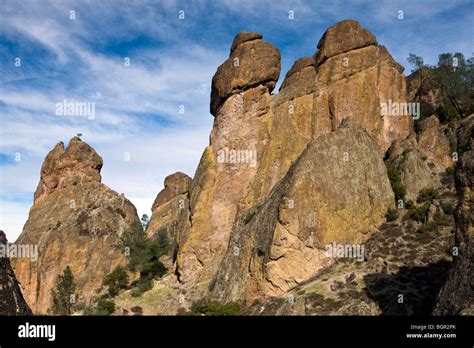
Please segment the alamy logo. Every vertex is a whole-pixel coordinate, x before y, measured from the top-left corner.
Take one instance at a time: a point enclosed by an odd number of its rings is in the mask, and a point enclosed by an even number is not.
[[[416,120],[420,118],[420,103],[412,102],[407,103],[401,102],[395,102],[390,99],[388,102],[380,102],[381,112],[382,116],[410,116]]]
[[[361,262],[364,261],[364,254],[365,250],[364,245],[356,244],[338,244],[334,242],[325,246],[325,256],[328,258],[354,258]]]
[[[86,117],[91,120],[95,118],[95,102],[83,102],[69,101],[64,98],[63,102],[55,104],[55,116],[73,116]]]
[[[251,167],[256,167],[257,161],[257,151],[254,149],[248,149],[242,150],[230,149],[226,147],[225,148],[217,151],[217,163],[236,164],[247,164]]]
[[[18,338],[46,338],[50,341],[55,341],[55,325],[41,325],[29,324],[27,321],[26,324],[18,326]]]
[[[32,260],[30,261],[36,262],[38,258],[38,245],[32,244],[15,244],[11,243],[5,244],[0,243],[0,258],[28,258]]]

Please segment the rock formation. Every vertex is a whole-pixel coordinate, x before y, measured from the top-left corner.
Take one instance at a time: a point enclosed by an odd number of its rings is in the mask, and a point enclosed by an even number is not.
[[[420,148],[423,149],[430,160],[439,164],[445,169],[453,165],[454,163],[450,149],[450,142],[447,136],[443,132],[438,119],[435,115],[433,115],[417,123],[417,129],[418,137],[417,141]]]
[[[193,180],[190,192],[190,214],[189,223],[179,232],[180,248],[177,260],[178,273],[181,281],[185,282],[201,280],[209,281],[216,272],[228,243],[231,230],[237,213],[238,203],[244,189],[255,173],[258,157],[268,140],[263,130],[270,116],[270,93],[276,84],[280,71],[280,52],[272,45],[262,41],[258,34],[240,33],[235,39],[230,57],[218,69],[212,81],[211,112],[215,117],[213,129],[210,138],[210,145],[205,149]]]
[[[411,130],[412,118],[408,115],[399,115],[389,110],[385,110],[380,106],[406,102],[406,91],[405,80],[402,74],[404,68],[394,61],[384,46],[378,46],[375,37],[357,22],[352,20],[344,20],[331,27],[327,30],[318,44],[318,50],[315,55],[316,81],[316,91],[314,95],[315,133],[319,134],[335,130],[343,119],[347,117],[352,118],[372,135],[383,152],[389,147],[393,140],[406,138]]]
[[[431,310],[452,258],[444,252],[451,247],[450,231],[453,222],[454,180],[445,170],[454,164],[451,151],[456,147],[461,156],[455,173],[460,205],[456,211],[456,240],[460,254],[439,297],[437,313],[470,313],[468,293],[472,288],[472,138],[472,117],[458,128],[442,125],[435,115],[418,121],[415,127],[406,101],[422,100],[435,104],[436,90],[429,99],[419,75],[409,79],[409,100],[403,69],[369,31],[353,20],[344,20],[327,29],[313,56],[299,58],[286,74],[278,93],[272,94],[280,74],[280,52],[259,33],[241,32],[234,38],[228,58],[217,70],[212,80],[210,110],[214,118],[209,145],[205,148],[193,179],[180,172],[168,176],[152,207],[152,216],[146,233],[149,239],[165,230],[173,246],[163,260],[170,271],[164,278],[154,280],[154,287],[136,299],[128,290],[120,293],[116,302],[123,311],[139,306],[144,314],[174,314],[202,297],[242,303],[249,314],[424,314]],[[38,262],[16,260],[14,267],[28,302],[36,313],[46,313],[55,277],[68,265],[72,268],[83,300],[90,299],[106,274],[125,261],[118,244],[122,232],[138,220],[135,208],[128,200],[101,184],[102,158],[79,138],[73,138],[66,150],[61,142],[46,156],[32,209],[18,243],[39,244],[41,253]],[[427,216],[417,219],[411,215],[422,214],[414,202],[411,211],[402,207],[394,213],[395,201],[386,166],[396,168],[406,189],[406,199],[415,201],[422,188],[439,188],[439,196],[428,202]],[[326,254],[328,245],[367,247],[360,260],[339,260]],[[409,306],[393,306],[393,299],[401,292],[409,296]],[[295,302],[285,300],[291,295]]]
[[[438,301],[433,314],[442,315],[474,315],[474,196],[473,186],[474,170],[474,115],[471,115],[461,123],[457,131],[459,160],[456,165],[455,178],[456,186],[458,197],[458,205],[455,212],[456,228],[455,241],[456,239],[456,253],[451,271],[438,297]]]
[[[0,256],[0,315],[32,315],[31,310],[24,299],[14,272],[7,257]],[[4,232],[0,230],[0,246],[6,246],[8,242]]]
[[[334,242],[338,244],[360,244],[370,236],[394,202],[384,163],[379,153],[378,146],[366,131],[347,120],[334,132],[320,136],[311,142],[303,153],[290,168],[287,174],[273,189],[266,201],[250,210],[237,225],[217,277],[213,294],[222,301],[259,298],[280,295],[308,280],[323,268],[328,266],[333,260],[325,255],[325,246]]]
[[[387,163],[391,165],[401,173],[401,180],[406,190],[405,200],[411,200],[415,201],[420,191],[429,188],[438,188],[441,184],[441,182],[439,174],[445,170],[438,162],[440,161],[433,162],[419,146],[414,136],[407,139],[395,141],[387,152]]]
[[[180,219],[180,210],[188,210],[189,203],[188,194],[192,183],[192,179],[184,173],[177,172],[166,177],[164,181],[164,188],[157,196],[152,206],[152,215],[147,230],[147,237],[150,238],[162,229],[166,229],[171,240],[174,239],[176,234],[175,230],[176,226]]]
[[[15,259],[13,265],[27,302],[35,313],[46,313],[50,306],[51,292],[57,276],[63,272],[66,267],[70,266],[78,286],[79,296],[78,301],[88,302],[94,294],[95,289],[101,288],[103,277],[115,267],[126,262],[119,240],[121,235],[131,224],[139,222],[135,207],[123,196],[113,191],[101,183],[100,170],[103,164],[102,158],[87,144],[77,137],[73,137],[65,150],[62,142],[58,143],[47,155],[41,169],[40,181],[34,196],[34,203],[30,210],[28,219],[16,244],[39,245],[39,257],[37,261],[29,259]]]
[[[177,231],[181,228],[183,223],[189,220],[189,193],[192,183],[192,179],[184,173],[177,172],[166,177],[164,181],[164,188],[157,196],[152,207],[152,215],[146,230],[147,238],[153,238],[161,231],[165,230],[167,236],[173,247],[163,261],[170,269],[174,262],[174,257],[179,247],[179,241]]]
[[[394,61],[383,46],[378,46],[374,37],[356,21],[345,20],[328,29],[318,45],[318,50],[313,58],[305,57],[297,60],[286,76],[278,94],[270,95],[280,72],[280,54],[273,45],[263,42],[261,34],[241,32],[237,35],[232,45],[230,57],[218,69],[212,81],[211,102],[211,112],[215,117],[209,148],[205,150],[195,176],[190,193],[190,208],[189,223],[178,233],[182,242],[178,255],[177,264],[180,280],[184,283],[198,279],[209,282],[215,276],[223,254],[227,248],[232,231],[247,210],[265,200],[275,184],[285,176],[289,168],[299,157],[312,140],[324,134],[336,131],[344,118],[350,118],[365,129],[376,141],[380,158],[394,140],[406,138],[412,130],[411,116],[381,115],[381,102],[404,102],[406,93],[402,67]]]

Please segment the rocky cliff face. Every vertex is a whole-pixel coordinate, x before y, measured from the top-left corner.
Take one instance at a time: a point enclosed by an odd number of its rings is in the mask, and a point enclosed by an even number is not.
[[[18,244],[39,245],[39,257],[37,261],[29,259],[14,259],[13,266],[18,279],[21,284],[26,300],[35,313],[46,313],[50,305],[50,292],[57,276],[63,272],[66,267],[70,266],[78,286],[80,300],[87,302],[93,296],[96,289],[101,287],[103,278],[107,274],[117,265],[125,263],[125,257],[119,243],[120,236],[131,224],[139,222],[135,207],[123,196],[113,191],[101,183],[100,170],[103,164],[102,158],[87,144],[74,136],[65,150],[63,142],[59,142],[47,155],[41,169],[40,181],[34,196],[34,203],[30,210],[28,219],[18,240]]]
[[[473,189],[474,167],[474,115],[472,115],[462,122],[457,131],[459,160],[456,165],[455,178],[458,200],[458,205],[455,212],[456,230],[455,236],[456,244],[456,253],[451,271],[438,297],[438,301],[433,314],[442,315],[474,315],[474,309],[474,193]]]
[[[237,225],[217,277],[213,294],[223,301],[257,298],[280,295],[308,280],[323,268],[335,261],[325,254],[325,247],[333,243],[342,244],[359,244],[368,238],[383,219],[388,207],[393,206],[393,195],[382,158],[379,153],[377,145],[367,132],[351,122],[345,122],[336,131],[321,136],[311,142],[298,159],[290,168],[286,176],[278,183],[264,202],[250,210]]]
[[[32,315],[31,310],[24,299],[19,285],[14,272],[7,257],[0,257],[0,315]],[[4,232],[0,231],[0,246],[6,246],[8,242]]]

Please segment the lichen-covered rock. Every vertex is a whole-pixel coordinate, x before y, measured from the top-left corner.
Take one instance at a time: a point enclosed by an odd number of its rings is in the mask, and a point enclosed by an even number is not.
[[[274,45],[261,41],[261,35],[254,33],[239,33],[234,40],[230,56],[217,70],[212,80],[211,97],[211,105],[210,110],[213,115],[217,114],[218,109],[229,96],[260,85],[266,86],[270,93],[275,86],[280,73],[280,52]]]
[[[345,46],[344,50],[333,50],[334,54],[316,67],[314,58],[303,57],[296,61],[286,75],[278,94],[272,96],[272,114],[267,129],[269,141],[261,154],[257,173],[247,188],[241,201],[239,210],[243,211],[264,200],[272,188],[286,173],[291,164],[298,158],[311,140],[323,134],[336,130],[343,118],[350,118],[369,132],[379,145],[381,156],[394,140],[406,138],[412,130],[412,117],[406,116],[387,115],[382,118],[381,102],[405,102],[405,84],[403,74],[403,67],[396,63],[385,48],[376,44],[375,38],[358,24],[354,25],[353,21],[346,21],[337,24],[327,31],[322,49],[327,46],[331,46],[330,40],[334,39],[345,40],[334,33],[359,32],[363,37],[359,40],[354,39],[354,43],[338,43]],[[341,51],[346,53],[335,54]]]
[[[31,315],[32,313],[28,305],[25,301],[14,272],[7,257],[2,257],[3,255],[0,258],[0,315],[14,316],[17,315]],[[0,231],[0,246],[6,246],[8,242],[4,232]]]
[[[170,269],[173,265],[175,255],[179,246],[179,240],[178,231],[184,227],[181,226],[189,220],[189,194],[191,187],[192,179],[184,173],[177,172],[166,177],[164,181],[164,188],[157,196],[152,207],[152,215],[146,230],[147,238],[154,238],[162,231],[166,231],[166,235],[172,246],[167,254],[162,257],[164,264]]]
[[[400,172],[401,176],[401,181],[406,190],[405,201],[411,200],[415,201],[420,191],[427,188],[438,188],[441,184],[440,173],[444,172],[444,168],[437,162],[432,161],[418,145],[414,136],[408,139],[395,141],[387,152],[387,163]]]
[[[384,47],[372,44],[330,57],[317,67],[316,76],[316,82],[317,90],[314,94],[315,134],[320,134],[335,130],[344,118],[349,117],[365,128],[376,140],[380,147],[382,152],[386,151],[394,140],[407,138],[412,128],[412,115],[406,115],[399,112],[391,112],[391,105],[396,105],[403,111],[403,103],[406,103],[406,91],[405,80],[402,73],[404,69],[396,63]]]
[[[423,66],[406,77],[407,87],[407,99],[412,102],[417,102],[421,104],[422,117],[433,113],[439,109],[442,101],[441,90],[434,85],[430,69]]]
[[[458,151],[460,154],[460,158],[456,165],[455,178],[456,187],[458,198],[458,205],[455,212],[456,226],[456,232],[455,236],[457,253],[455,256],[452,268],[444,286],[439,294],[436,306],[434,310],[434,314],[439,315],[474,315],[474,192],[473,188],[474,168],[474,115],[472,115],[462,122],[457,131],[458,141]]]
[[[450,152],[450,143],[448,137],[442,132],[438,118],[434,115],[433,115],[417,123],[418,145],[432,161],[438,163],[445,168],[452,166],[454,162],[452,158],[452,154]]]
[[[181,210],[188,209],[189,203],[188,194],[191,187],[192,179],[184,173],[177,172],[166,177],[164,181],[164,188],[157,196],[152,206],[152,215],[146,232],[148,238],[155,236],[158,231],[163,228],[168,230],[168,234],[171,239],[174,239],[175,235],[174,229],[178,220],[179,220]]]
[[[332,243],[362,243],[383,219],[388,207],[393,206],[393,195],[387,175],[386,169],[375,142],[365,130],[347,120],[334,132],[322,136],[312,141],[263,203],[253,207],[244,214],[236,226],[218,274],[213,293],[216,298],[224,301],[259,298],[280,295],[314,276],[321,269],[330,265],[333,260],[324,254],[325,246]]]
[[[190,195],[189,223],[183,224],[178,232],[179,250],[177,257],[177,273],[181,282],[190,284],[194,282],[209,282],[216,273],[222,257],[225,252],[238,209],[238,204],[245,188],[255,174],[260,154],[269,140],[265,130],[270,116],[271,91],[280,73],[279,51],[273,46],[258,39],[241,43],[232,53],[228,60],[220,66],[213,79],[213,91],[211,97],[211,108],[215,117],[210,139],[210,145],[205,149],[192,184]],[[233,64],[238,57],[238,65]]]
[[[50,305],[52,289],[57,276],[63,272],[66,267],[70,266],[78,286],[80,300],[87,303],[102,285],[103,278],[117,266],[126,264],[126,258],[120,244],[120,237],[125,230],[139,221],[135,207],[123,196],[110,189],[100,182],[100,170],[102,166],[102,158],[87,144],[75,136],[66,149],[61,142],[48,154],[42,167],[40,182],[36,191],[34,204],[30,210],[28,219],[17,241],[18,244],[26,244],[39,245],[39,260],[23,259],[11,260],[27,302],[35,313],[46,313]]]

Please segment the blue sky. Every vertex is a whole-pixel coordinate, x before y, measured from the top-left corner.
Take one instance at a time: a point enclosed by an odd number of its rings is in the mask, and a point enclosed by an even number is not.
[[[227,57],[233,37],[241,30],[261,32],[265,40],[276,45],[282,53],[282,78],[296,58],[315,53],[317,43],[326,28],[343,19],[356,19],[376,36],[379,43],[385,45],[397,61],[408,69],[406,58],[410,52],[423,56],[426,63],[435,64],[440,52],[462,52],[470,58],[473,46],[473,1],[423,1],[401,0],[383,1],[235,0],[213,1],[111,1],[32,1],[0,0],[0,226],[13,242],[18,236],[27,217],[39,176],[41,164],[48,151],[59,141],[67,143],[72,136],[78,133],[104,158],[103,182],[113,189],[126,195],[136,206],[140,214],[148,213],[156,194],[162,189],[164,176],[179,170],[193,176],[202,152],[208,141],[213,119],[209,112],[210,82],[217,68]],[[95,103],[97,117],[59,117],[54,114],[55,104],[64,100]],[[21,67],[14,66],[16,57],[21,58]],[[130,60],[130,68],[123,65],[127,56]],[[294,19],[287,18],[289,10],[294,11]],[[130,153],[130,161],[124,161],[125,153]],[[403,19],[398,18],[399,10],[403,10]],[[179,19],[180,11],[184,11],[184,19]],[[74,10],[75,20],[69,17]]]

